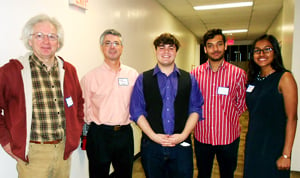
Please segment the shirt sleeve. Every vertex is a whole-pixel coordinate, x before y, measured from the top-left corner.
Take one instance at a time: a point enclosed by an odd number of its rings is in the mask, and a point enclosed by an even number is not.
[[[11,136],[7,127],[7,123],[6,122],[9,118],[7,102],[6,100],[7,95],[9,95],[9,92],[6,91],[5,86],[7,86],[7,81],[6,83],[7,77],[5,77],[5,71],[4,73],[3,68],[0,67],[0,143],[3,147],[4,146],[10,142],[11,138]]]
[[[146,107],[144,95],[143,90],[143,74],[140,74],[137,79],[134,86],[131,97],[130,104],[130,112],[131,118],[129,118],[135,122],[137,122],[138,118],[142,115],[146,117],[147,115],[145,107],[146,109]]]
[[[245,71],[242,70],[241,73],[240,78],[238,82],[237,94],[236,98],[237,104],[237,106],[239,117],[247,108],[245,100],[246,94],[246,77],[247,79]]]
[[[82,95],[84,99],[83,109],[84,115],[84,121],[88,124],[90,124],[92,120],[89,116],[90,116],[89,112],[90,104],[90,94],[88,84],[86,77],[85,75],[81,80],[80,82],[82,90]]]
[[[194,76],[190,74],[192,85],[190,97],[189,110],[190,115],[191,113],[195,112],[199,114],[199,120],[203,120],[202,113],[202,107],[204,103],[203,97],[196,80]]]

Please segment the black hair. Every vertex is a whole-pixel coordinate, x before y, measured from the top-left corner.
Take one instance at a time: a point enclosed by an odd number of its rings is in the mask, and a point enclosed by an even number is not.
[[[226,39],[224,34],[223,34],[221,29],[211,29],[209,30],[204,34],[203,39],[203,46],[206,46],[206,42],[210,39],[212,39],[217,35],[221,35],[224,43],[225,45]]]
[[[257,42],[262,40],[266,40],[270,42],[272,45],[272,46],[274,53],[274,58],[271,64],[271,67],[277,72],[286,70],[283,64],[283,62],[280,47],[278,42],[276,38],[272,35],[264,34],[255,40],[252,45],[251,55],[250,60],[248,66],[248,83],[250,83],[254,81],[261,69],[260,68],[254,61],[254,55],[253,51]]]

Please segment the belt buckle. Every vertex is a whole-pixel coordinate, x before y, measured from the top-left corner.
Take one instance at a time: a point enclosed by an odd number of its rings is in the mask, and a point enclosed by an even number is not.
[[[121,128],[121,126],[119,125],[115,126],[113,128],[114,131],[119,131]]]

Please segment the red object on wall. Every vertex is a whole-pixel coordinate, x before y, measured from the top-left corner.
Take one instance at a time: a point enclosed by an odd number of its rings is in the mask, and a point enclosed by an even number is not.
[[[232,39],[228,39],[227,41],[227,45],[234,45],[234,40]]]

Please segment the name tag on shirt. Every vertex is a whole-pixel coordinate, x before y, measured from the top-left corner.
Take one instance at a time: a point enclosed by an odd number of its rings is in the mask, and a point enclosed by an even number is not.
[[[182,145],[180,146],[186,147],[190,146],[190,144],[186,142],[183,142],[179,144]]]
[[[69,97],[68,97],[65,99],[68,107],[74,106],[73,105],[73,101],[71,96]]]
[[[129,85],[129,81],[128,78],[118,78],[119,87],[120,86],[128,86]]]
[[[253,85],[249,85],[246,90],[246,92],[250,93],[254,90],[255,86]]]
[[[227,87],[218,87],[218,92],[216,92],[220,95],[228,95],[229,93],[229,88]]]

